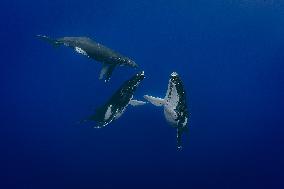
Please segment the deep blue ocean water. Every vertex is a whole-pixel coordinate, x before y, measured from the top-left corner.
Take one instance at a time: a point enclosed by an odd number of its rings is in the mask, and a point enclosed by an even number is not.
[[[1,32],[0,103],[0,189],[62,189],[157,188],[227,189],[234,188],[284,188],[284,99],[284,1],[280,0],[167,0],[137,1],[133,0],[111,1],[83,0],[50,0],[34,1],[2,0],[0,4]],[[145,70],[146,77],[135,94],[136,99],[142,100],[144,93],[164,97],[170,73],[174,71],[179,73],[185,85],[190,113],[189,133],[183,136],[184,146],[182,151],[176,151],[175,131],[165,121],[162,109],[149,105],[128,108],[123,116],[104,129],[95,129],[75,123],[92,113],[93,109],[104,103],[118,87],[138,70]],[[52,37],[75,36],[87,36],[134,59],[141,66],[136,71],[130,68],[122,67],[115,70],[110,82],[106,84],[98,80],[101,64],[78,55],[68,48],[56,48],[35,38],[35,34],[44,34]]]

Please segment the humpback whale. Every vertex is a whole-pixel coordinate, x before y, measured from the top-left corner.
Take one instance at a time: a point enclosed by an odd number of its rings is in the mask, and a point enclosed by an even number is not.
[[[144,98],[150,102],[152,104],[156,106],[163,106],[164,108],[164,114],[167,121],[172,127],[176,128],[177,132],[176,138],[177,140],[177,149],[181,149],[182,147],[182,133],[188,130],[187,122],[188,124],[188,111],[186,101],[186,96],[183,84],[182,83],[181,79],[177,73],[173,72],[170,76],[168,87],[166,94],[167,95],[163,98],[154,97],[149,95],[144,95]]]
[[[108,82],[110,78],[115,67],[116,66],[124,66],[124,65],[136,68],[138,66],[134,61],[127,57],[122,55],[103,45],[87,37],[64,37],[56,39],[53,39],[47,36],[43,35],[37,35],[37,37],[45,41],[46,41],[56,47],[62,45],[73,48],[76,52],[83,55],[102,63],[103,67],[100,73],[99,79],[101,79],[105,76],[105,82]]]
[[[93,127],[96,128],[100,128],[104,127],[110,123],[114,120],[118,119],[125,111],[127,107],[129,104],[133,106],[143,105],[147,102],[135,100],[134,101],[133,96],[135,91],[140,83],[144,78],[144,71],[141,71],[128,80],[124,82],[122,86],[117,90],[105,104],[96,110],[95,114],[91,116],[84,120],[82,121],[93,121],[97,124]]]

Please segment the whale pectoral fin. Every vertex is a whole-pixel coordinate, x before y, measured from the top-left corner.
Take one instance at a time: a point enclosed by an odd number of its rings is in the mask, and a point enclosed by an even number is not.
[[[61,45],[61,44],[63,44],[58,41],[47,36],[43,35],[36,35],[36,37],[49,43],[53,45],[53,47],[57,47]]]
[[[105,80],[105,82],[108,82],[110,79],[112,75],[113,71],[115,67],[115,65],[110,65],[107,70]]]
[[[144,95],[144,98],[150,102],[152,104],[156,106],[163,106],[164,104],[164,102],[165,100],[161,98],[155,97],[148,95]]]
[[[138,106],[146,104],[147,102],[136,100],[130,100],[129,104],[133,106]]]
[[[103,64],[103,67],[100,73],[99,79],[103,79],[105,76],[105,82],[108,82],[109,81],[113,71],[115,67],[115,65],[111,65]]]
[[[104,63],[100,73],[99,79],[103,79],[103,78],[107,71],[108,67],[109,66],[105,64]]]

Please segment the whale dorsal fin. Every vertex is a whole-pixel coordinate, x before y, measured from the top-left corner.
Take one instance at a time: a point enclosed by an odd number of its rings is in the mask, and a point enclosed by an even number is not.
[[[144,95],[144,98],[154,105],[157,106],[163,106],[165,102],[164,103],[165,100],[161,98],[157,97],[155,97],[148,95]]]
[[[137,100],[130,100],[129,104],[133,106],[137,106],[146,104],[146,102]]]
[[[105,76],[105,82],[108,82],[110,78],[115,67],[115,65],[103,64],[103,66],[100,73],[99,79],[103,79]]]

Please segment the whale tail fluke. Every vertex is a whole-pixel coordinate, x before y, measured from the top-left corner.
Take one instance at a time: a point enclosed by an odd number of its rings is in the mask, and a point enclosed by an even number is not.
[[[101,108],[97,108],[95,111],[95,113],[89,116],[85,117],[77,122],[77,125],[82,125],[87,126],[93,128],[102,128],[104,125],[105,124],[101,122],[102,114],[102,110]]]
[[[52,45],[54,46],[52,47],[57,47],[61,45],[61,44],[58,40],[54,39],[51,38],[45,35],[37,35],[35,36],[41,40],[45,41],[51,44]]]
[[[176,146],[177,144],[177,150],[181,150],[182,148],[182,137],[183,129],[181,128],[177,128],[177,137],[176,135],[177,142]]]
[[[154,97],[149,95],[144,95],[143,97],[152,104],[156,106],[163,106],[164,105],[164,101],[166,100],[163,99],[158,97]]]

